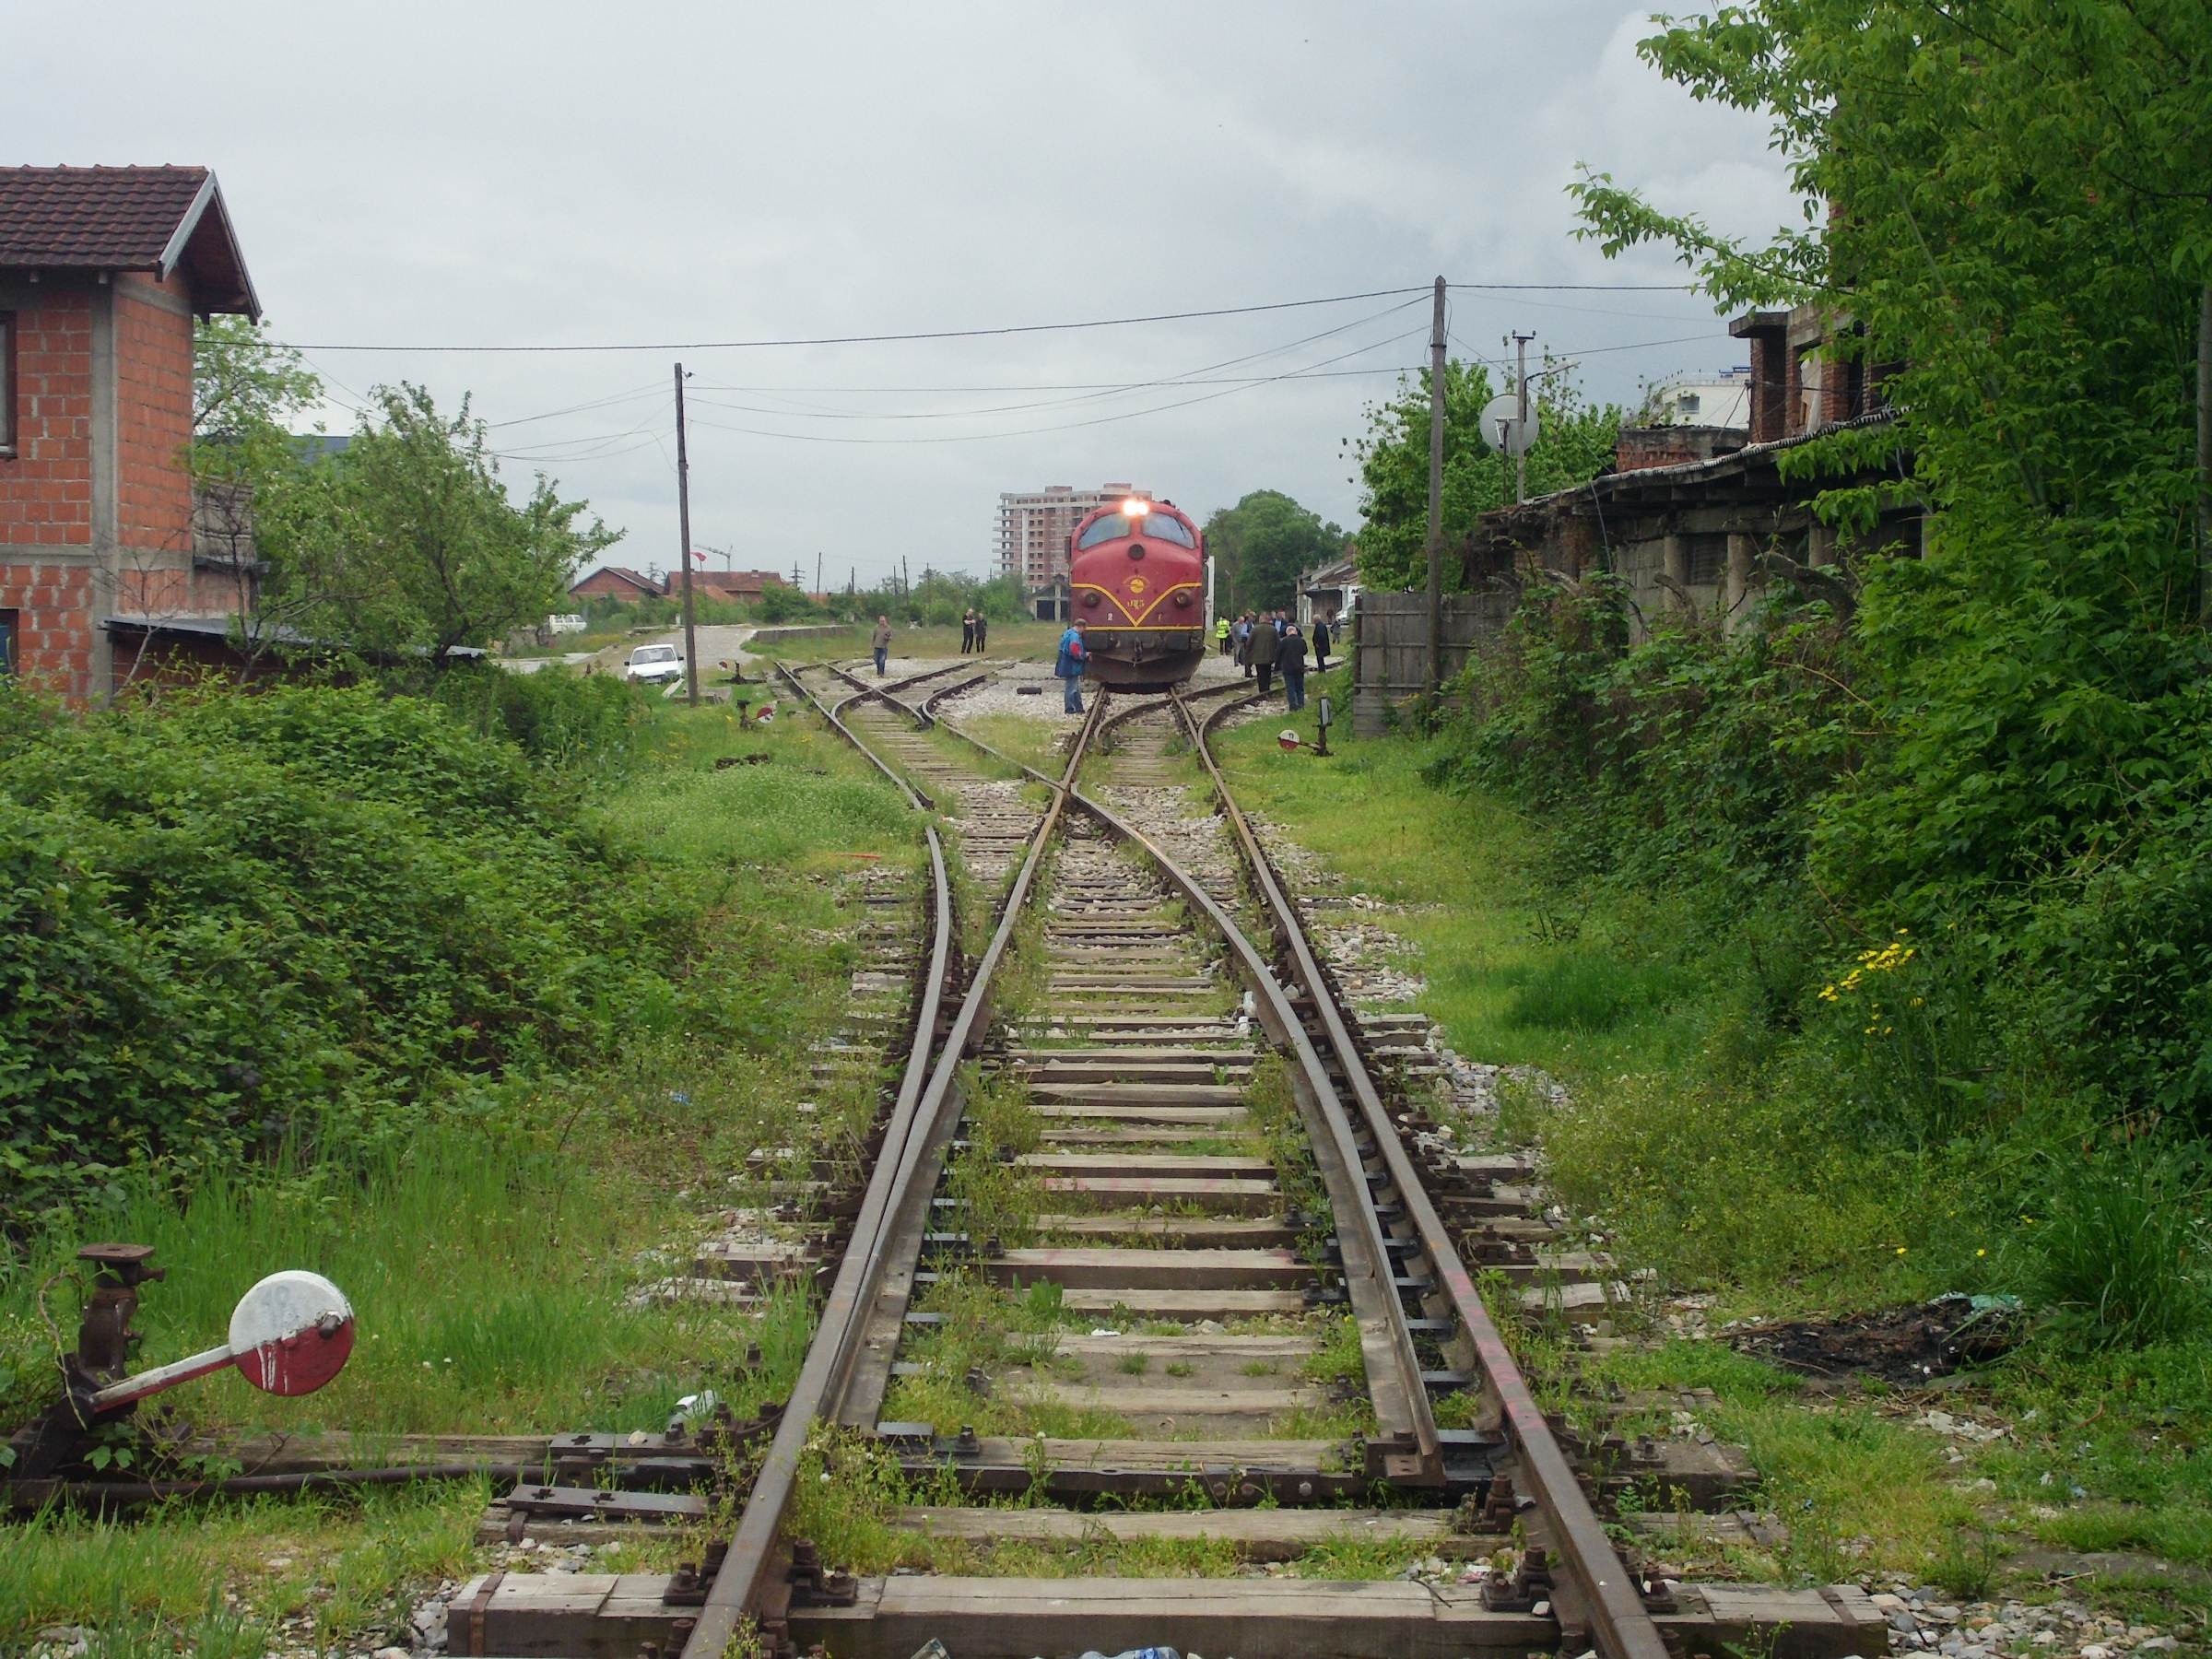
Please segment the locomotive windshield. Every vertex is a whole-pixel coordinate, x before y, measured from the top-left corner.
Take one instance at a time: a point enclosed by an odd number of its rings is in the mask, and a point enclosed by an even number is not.
[[[1196,547],[1191,533],[1181,522],[1163,512],[1154,512],[1137,520],[1119,513],[1108,514],[1092,523],[1081,535],[1077,543],[1078,550],[1138,534],[1187,547]]]

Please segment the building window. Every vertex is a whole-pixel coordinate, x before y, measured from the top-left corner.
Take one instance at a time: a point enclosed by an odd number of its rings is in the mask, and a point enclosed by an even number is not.
[[[16,356],[16,317],[14,312],[0,312],[0,459],[16,459],[18,436]]]
[[[1721,581],[1726,566],[1728,537],[1725,533],[1695,533],[1688,536],[1686,581],[1689,586],[1714,585]]]
[[[0,610],[0,676],[11,677],[17,673],[19,613],[13,609]]]

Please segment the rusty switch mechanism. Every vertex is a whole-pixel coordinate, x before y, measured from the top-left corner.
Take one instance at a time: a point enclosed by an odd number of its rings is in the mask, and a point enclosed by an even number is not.
[[[12,1475],[18,1479],[46,1479],[84,1460],[88,1441],[104,1428],[128,1418],[141,1399],[187,1381],[234,1367],[259,1389],[283,1395],[303,1394],[323,1386],[343,1368],[355,1342],[354,1312],[338,1288],[318,1275],[296,1270],[271,1274],[248,1289],[232,1313],[226,1344],[134,1375],[125,1374],[131,1352],[143,1339],[130,1325],[139,1305],[139,1287],[165,1279],[166,1270],[152,1265],[153,1246],[103,1241],[80,1247],[76,1257],[95,1268],[89,1295],[82,1308],[76,1350],[59,1355],[63,1397],[12,1439]]]

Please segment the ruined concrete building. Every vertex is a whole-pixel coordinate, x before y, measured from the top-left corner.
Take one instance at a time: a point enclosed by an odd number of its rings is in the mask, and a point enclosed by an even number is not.
[[[1529,562],[1572,578],[1609,568],[1628,583],[1631,629],[1640,638],[1665,610],[1696,611],[1736,627],[1769,582],[1784,579],[1847,606],[1850,593],[1839,566],[1844,554],[1920,551],[1920,509],[1911,504],[1888,509],[1865,546],[1839,549],[1835,530],[1814,518],[1811,502],[1822,490],[1911,476],[1911,456],[1900,450],[1887,453],[1878,471],[1796,480],[1783,477],[1783,456],[1815,435],[1844,426],[1881,426],[1895,418],[1881,390],[1894,366],[1842,359],[1832,343],[1853,324],[1822,307],[1802,306],[1789,312],[1754,312],[1732,321],[1729,332],[1750,345],[1750,428],[1670,426],[1627,429],[1619,436],[1615,469],[1583,486],[1487,514],[1465,547],[1465,582],[1471,590],[1493,585]]]

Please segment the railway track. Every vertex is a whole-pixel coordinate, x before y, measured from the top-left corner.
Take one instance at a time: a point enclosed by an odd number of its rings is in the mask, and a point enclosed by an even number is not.
[[[1402,1027],[1363,1023],[1313,951],[1299,912],[1207,751],[1209,730],[1236,701],[1100,695],[1056,777],[1031,772],[936,724],[935,710],[991,670],[970,664],[905,681],[870,682],[824,665],[782,679],[950,831],[959,882],[931,824],[935,942],[912,992],[914,1041],[808,1356],[725,1549],[688,1579],[508,1575],[469,1585],[456,1653],[828,1653],[837,1659],[906,1659],[935,1639],[957,1659],[1005,1659],[1170,1643],[1211,1653],[1688,1655],[1754,1639],[1804,1659],[1881,1651],[1881,1616],[1833,1591],[1717,1593],[1661,1583],[1617,1547],[1593,1504],[1608,1470],[1587,1444],[1578,1469],[1523,1378],[1460,1251],[1539,1253],[1544,1239],[1482,1230],[1516,1206],[1504,1164],[1453,1156],[1383,1064]],[[1343,1538],[1418,1541],[1483,1565],[1463,1583],[1271,1577],[1030,1577],[940,1571],[853,1577],[786,1528],[809,1457],[831,1471],[888,1465],[935,1501],[891,1516],[896,1534],[986,1565],[993,1549],[1207,1539],[1253,1562],[1279,1561]],[[956,887],[989,915],[952,915]],[[989,937],[965,964],[955,940]]]

